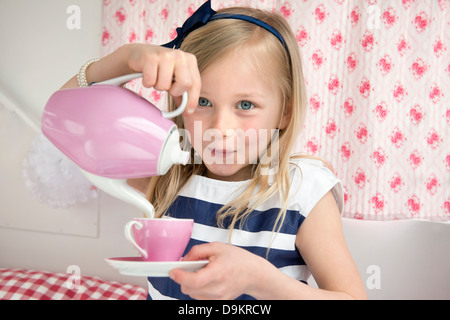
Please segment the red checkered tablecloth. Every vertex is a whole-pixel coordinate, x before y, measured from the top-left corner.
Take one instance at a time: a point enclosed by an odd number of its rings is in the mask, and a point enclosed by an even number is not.
[[[76,279],[70,274],[28,270],[24,269],[10,269],[0,268],[0,299],[3,300],[103,300],[142,300],[146,298],[147,293],[145,289],[138,286],[112,281],[107,281],[94,277],[80,276]]]

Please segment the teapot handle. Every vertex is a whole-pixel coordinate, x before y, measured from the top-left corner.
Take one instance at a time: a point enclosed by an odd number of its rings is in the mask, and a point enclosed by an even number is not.
[[[93,84],[94,85],[104,84],[113,85],[119,86],[125,83],[138,78],[140,78],[144,75],[141,73],[133,73],[104,81]],[[182,100],[181,104],[176,110],[169,112],[165,111],[161,111],[164,118],[173,118],[180,115],[184,112],[185,109],[187,104],[188,96],[187,92],[184,92],[182,96]]]
[[[113,85],[119,86],[126,83],[130,81],[138,78],[142,78],[143,74],[141,73],[132,73],[134,74],[129,74],[111,79],[100,82],[94,83],[91,85],[98,85],[102,84]]]
[[[182,96],[182,101],[180,105],[176,110],[169,112],[165,111],[161,111],[163,117],[168,119],[173,118],[180,115],[184,112],[185,109],[187,104],[188,96],[187,92],[185,91]]]

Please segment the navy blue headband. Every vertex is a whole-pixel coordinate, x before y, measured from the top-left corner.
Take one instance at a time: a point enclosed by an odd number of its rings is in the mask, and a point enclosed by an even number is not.
[[[287,49],[286,43],[280,33],[276,29],[264,22],[258,19],[254,18],[250,16],[238,14],[217,14],[211,7],[211,1],[209,0],[203,4],[197,11],[193,13],[191,17],[186,20],[182,27],[176,28],[177,34],[175,39],[170,42],[163,45],[162,46],[170,48],[179,49],[185,37],[191,32],[203,26],[209,22],[209,21],[221,19],[234,19],[243,20],[257,25],[265,29],[270,32],[275,36],[276,36],[286,49]]]

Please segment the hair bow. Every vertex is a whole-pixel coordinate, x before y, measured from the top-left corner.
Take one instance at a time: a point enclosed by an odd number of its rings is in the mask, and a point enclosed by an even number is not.
[[[211,2],[212,1],[208,0],[192,14],[190,18],[188,18],[182,26],[176,29],[177,34],[176,38],[169,42],[163,45],[163,47],[179,49],[184,39],[189,33],[198,28],[206,24],[216,12],[211,7]]]

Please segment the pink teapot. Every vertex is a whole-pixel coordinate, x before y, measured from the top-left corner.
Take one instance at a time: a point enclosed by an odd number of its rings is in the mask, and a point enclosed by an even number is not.
[[[127,184],[127,179],[153,176],[165,174],[173,164],[185,164],[189,161],[190,153],[180,148],[180,138],[177,126],[169,119],[181,114],[185,109],[187,101],[187,93],[185,92],[180,106],[175,111],[169,112],[161,111],[146,99],[119,85],[136,78],[142,77],[142,74],[132,74],[85,87],[62,89],[54,93],[49,99],[43,112],[41,124],[43,133],[50,141],[79,167],[84,175],[98,188],[143,210],[147,217],[154,218],[154,208],[144,195]]]

